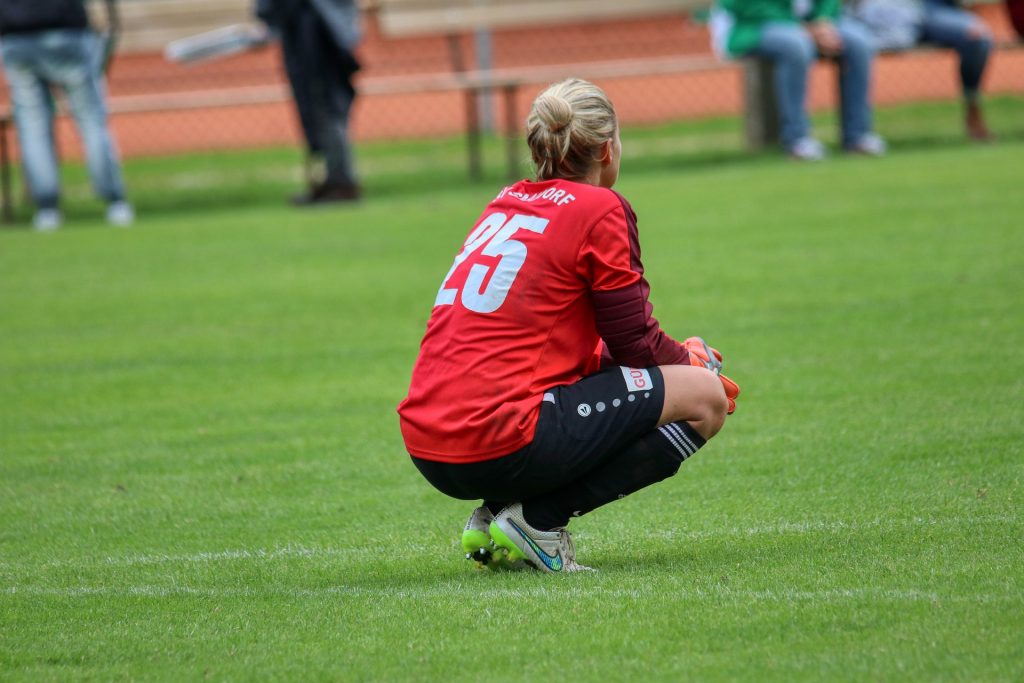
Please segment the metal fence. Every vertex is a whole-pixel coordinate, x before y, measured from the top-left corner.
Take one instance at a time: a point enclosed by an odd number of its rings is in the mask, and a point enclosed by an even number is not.
[[[168,63],[159,51],[126,51],[115,57],[108,75],[113,128],[124,157],[171,153],[298,144],[299,138],[277,49],[274,45],[263,50],[191,67]],[[697,17],[675,17],[498,31],[484,35],[464,35],[454,43],[442,36],[393,39],[382,36],[371,14],[365,22],[366,36],[358,52],[364,67],[358,79],[366,86],[390,77],[450,72],[453,68],[453,45],[464,66],[500,69],[560,64],[568,76],[579,65],[611,60],[648,60],[681,55],[707,55],[710,51],[708,29]],[[640,74],[601,80],[601,85],[611,94],[625,125],[649,125],[710,117],[739,115],[743,106],[741,71],[736,65],[721,63],[714,67],[682,73]],[[352,134],[356,141],[459,135],[466,127],[467,110],[463,92],[451,91],[368,94],[359,98],[353,115]],[[875,70],[874,97],[878,107],[930,100],[956,100],[959,95],[956,56],[950,51],[926,51],[880,57]],[[1024,50],[1010,49],[996,52],[986,74],[985,93],[1024,97]],[[518,123],[540,83],[521,87],[510,111],[495,95],[481,97],[479,114],[484,123],[502,129]],[[835,108],[834,67],[821,63],[812,74],[810,107],[815,111]],[[1012,39],[1012,31],[1000,4],[976,7],[1002,42]],[[70,121],[60,120],[57,133],[64,158],[79,158],[82,152]],[[0,107],[6,106],[6,87],[0,87]],[[244,12],[237,21],[250,20]]]

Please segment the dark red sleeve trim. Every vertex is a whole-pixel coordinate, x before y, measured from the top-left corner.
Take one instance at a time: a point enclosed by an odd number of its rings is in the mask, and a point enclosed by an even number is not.
[[[636,216],[625,197],[618,195],[623,207],[629,232],[632,270],[639,275],[639,279],[632,285],[617,290],[593,292],[592,296],[597,330],[604,342],[613,363],[637,367],[671,364],[688,364],[688,354],[680,344],[662,330],[659,323],[652,315],[653,307],[649,300],[650,287],[643,275]]]
[[[642,278],[638,282],[622,289],[592,293],[597,330],[604,342],[612,363],[636,367],[688,363],[688,355],[684,348],[661,329],[659,323],[652,315],[653,307],[646,297],[646,283]]]

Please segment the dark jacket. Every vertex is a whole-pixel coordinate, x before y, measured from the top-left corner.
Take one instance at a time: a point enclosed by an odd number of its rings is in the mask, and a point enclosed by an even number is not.
[[[356,0],[255,0],[255,12],[258,17],[273,29],[279,29],[291,19],[310,8],[317,13],[339,48],[351,52],[362,38],[359,8]]]
[[[41,31],[55,29],[83,29],[88,27],[88,19],[83,0],[0,0],[0,35]]]

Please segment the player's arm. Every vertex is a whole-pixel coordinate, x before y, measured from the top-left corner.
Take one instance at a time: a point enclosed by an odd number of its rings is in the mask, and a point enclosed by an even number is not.
[[[699,337],[690,337],[681,345],[664,332],[652,314],[653,307],[647,299],[645,283],[641,277],[636,286],[607,292],[595,292],[592,296],[595,308],[595,320],[608,357],[602,357],[602,366],[616,364],[638,367],[681,364],[702,367],[714,373],[722,382],[728,404],[727,413],[732,414],[736,407],[735,400],[741,391],[737,384],[721,373],[723,357],[717,350],[709,346]]]
[[[685,348],[663,331],[653,315],[653,307],[649,300],[650,287],[644,276],[635,214],[626,200],[616,193],[617,204],[594,224],[580,253],[581,274],[590,282],[592,302],[597,330],[604,342],[606,351],[605,364],[618,364],[636,367],[688,363],[688,354]]]
[[[639,367],[673,364],[689,364],[689,354],[685,348],[661,329],[659,322],[653,317],[653,307],[648,298],[649,287],[642,275],[635,283],[619,289],[593,292],[591,296],[598,333],[604,341],[610,363]]]
[[[616,364],[638,367],[648,367],[656,365],[694,365],[711,371],[721,379],[729,402],[729,414],[735,410],[735,399],[740,390],[734,382],[721,375],[722,355],[698,337],[691,337],[681,344],[664,332],[653,315],[653,306],[649,299],[650,287],[643,275],[635,215],[628,203],[620,196],[622,205],[596,224],[587,247],[583,251],[592,284],[591,297],[597,330],[604,343],[602,366]]]

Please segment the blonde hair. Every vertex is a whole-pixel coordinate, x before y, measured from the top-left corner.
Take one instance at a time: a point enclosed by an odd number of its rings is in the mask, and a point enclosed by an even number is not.
[[[570,78],[550,86],[536,98],[526,121],[527,141],[536,169],[536,180],[541,181],[555,178],[582,179],[590,173],[594,163],[601,159],[601,146],[614,137],[617,127],[617,119],[613,105],[601,89],[590,82],[575,78]]]

